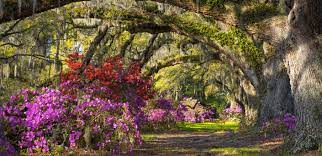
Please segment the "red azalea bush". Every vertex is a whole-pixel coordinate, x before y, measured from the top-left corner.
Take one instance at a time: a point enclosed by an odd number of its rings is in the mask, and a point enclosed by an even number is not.
[[[125,68],[122,62],[122,58],[119,56],[112,57],[107,59],[101,66],[95,66],[90,63],[84,71],[83,78],[77,73],[81,65],[80,59],[84,56],[76,54],[73,54],[68,56],[70,58],[67,62],[71,70],[66,74],[64,75],[63,80],[65,86],[63,91],[75,95],[75,89],[84,88],[88,87],[92,89],[99,87],[104,87],[110,90],[109,94],[100,94],[105,98],[111,98],[116,101],[134,101],[138,98],[142,98],[139,100],[147,100],[153,97],[154,93],[151,87],[151,79],[144,79],[141,75],[141,66],[139,62],[134,62]]]

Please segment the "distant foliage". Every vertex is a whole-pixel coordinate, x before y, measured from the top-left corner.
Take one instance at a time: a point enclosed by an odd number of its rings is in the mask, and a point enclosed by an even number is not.
[[[210,6],[211,8],[216,7],[221,7],[219,8],[223,7],[225,0],[201,0],[201,2]]]

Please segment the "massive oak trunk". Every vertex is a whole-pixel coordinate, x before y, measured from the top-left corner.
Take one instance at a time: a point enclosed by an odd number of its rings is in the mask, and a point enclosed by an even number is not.
[[[259,122],[260,125],[265,122],[274,119],[272,118],[280,117],[287,113],[294,114],[294,107],[293,98],[291,94],[291,88],[288,75],[282,59],[277,56],[265,64],[263,68],[263,72],[266,83],[265,94],[262,98],[260,111]]]
[[[262,67],[261,86],[261,106],[259,112],[259,118],[258,122],[257,122],[259,126],[268,121],[274,118],[283,116],[286,113],[294,113],[294,102],[293,98],[291,94],[291,89],[289,77],[284,62],[283,57],[285,52],[288,48],[288,41],[287,16],[278,16],[270,18],[259,23],[257,27],[250,29],[254,29],[256,33],[255,37],[263,40],[263,50],[265,55],[268,59]],[[259,30],[266,30],[263,32]]]
[[[292,150],[293,152],[297,152],[305,150],[316,149],[322,145],[322,51],[321,44],[317,37],[321,34],[322,22],[322,0],[295,0],[293,8],[289,15],[289,19],[290,33],[293,37],[295,42],[293,45],[293,50],[288,53],[285,60],[287,65],[288,72],[290,79],[291,88],[294,99],[296,116],[297,116],[297,121],[296,134],[294,138],[294,144]]]

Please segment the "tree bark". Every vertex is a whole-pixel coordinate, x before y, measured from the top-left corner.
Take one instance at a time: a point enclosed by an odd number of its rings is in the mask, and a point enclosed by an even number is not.
[[[22,4],[20,9],[19,6],[18,1],[10,0],[1,0],[2,8],[0,8],[2,13],[2,17],[0,14],[0,24],[6,22],[31,16],[34,14],[40,13],[48,10],[64,6],[64,5],[69,4],[74,2],[85,1],[90,1],[88,0],[59,0],[61,1],[53,0],[37,0],[37,4],[33,4],[33,1],[28,0],[24,1],[23,6]],[[21,12],[17,11],[21,9]]]
[[[294,5],[289,15],[289,19],[288,20],[290,28],[290,33],[293,37],[295,42],[293,45],[293,49],[291,52],[287,53],[285,61],[287,65],[288,72],[290,79],[292,94],[294,98],[295,110],[297,118],[296,133],[293,142],[292,152],[297,152],[321,148],[322,144],[322,49],[320,41],[316,38],[321,34],[322,22],[322,0],[295,0]]]
[[[121,48],[120,52],[120,56],[123,57],[125,57],[126,51],[134,39],[135,38],[135,34],[131,34],[130,36],[126,41]]]
[[[154,46],[153,45],[159,34],[152,34],[152,35],[146,47],[143,51],[142,53],[141,66],[142,67],[148,62],[153,55],[152,49],[150,49]]]
[[[258,124],[261,125],[264,123],[277,117],[282,117],[284,114],[289,113],[294,114],[294,100],[291,91],[290,80],[285,66],[282,58],[280,55],[276,55],[267,62],[263,67],[263,78],[266,83],[266,87],[264,88],[265,92],[261,100],[261,106],[259,116]],[[277,49],[278,53],[284,52],[285,48]]]

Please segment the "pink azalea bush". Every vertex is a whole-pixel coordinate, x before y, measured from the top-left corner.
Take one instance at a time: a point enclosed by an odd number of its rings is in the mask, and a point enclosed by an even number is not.
[[[63,94],[58,90],[44,88],[39,91],[25,90],[11,97],[10,101],[4,105],[1,115],[7,136],[10,141],[16,148],[29,153],[38,152],[48,152],[52,149],[50,145],[63,145],[70,148],[80,147],[84,147],[84,133],[86,127],[91,127],[91,136],[95,139],[91,142],[94,149],[107,149],[111,151],[120,149],[125,150],[131,150],[135,144],[141,144],[141,139],[138,124],[135,120],[135,116],[130,112],[128,103],[119,103],[84,95],[83,97],[75,99]]]
[[[220,115],[222,119],[227,120],[240,120],[240,119],[242,116],[242,109],[240,105],[237,105],[237,107],[229,107],[225,109],[221,112],[221,115]]]
[[[289,113],[286,113],[286,114],[280,117],[276,117],[273,119],[264,123],[262,126],[262,131],[269,134],[286,134],[294,131],[296,127],[296,117],[293,115]]]
[[[3,132],[3,130],[1,124],[0,125],[0,155],[14,155],[16,154],[15,151],[14,147],[11,144],[4,135]]]
[[[135,145],[140,145],[142,141],[139,129],[139,123],[143,120],[144,114],[142,108],[147,100],[153,96],[153,90],[151,90],[151,80],[144,78],[140,75],[140,65],[136,62],[125,68],[120,57],[115,57],[107,59],[101,67],[95,67],[90,64],[85,70],[83,76],[78,75],[77,71],[81,64],[80,59],[83,57],[77,54],[72,54],[68,63],[70,70],[67,74],[66,72],[58,89],[43,88],[35,90],[25,89],[14,95],[0,109],[0,125],[3,125],[4,136],[0,138],[1,142],[7,141],[19,152],[29,153],[46,152],[52,152],[57,145],[70,149],[79,148],[88,148],[105,150],[114,153],[131,151]],[[4,151],[9,151],[7,146]]]
[[[175,124],[175,123],[180,122],[203,122],[209,120],[213,120],[213,117],[215,113],[215,111],[210,109],[210,110],[200,112],[195,109],[189,108],[181,103],[177,103],[172,101],[173,100],[166,99],[160,98],[162,99],[158,99],[151,102],[144,108],[146,116],[146,122],[143,123],[145,129],[159,129],[170,128],[176,125]]]

